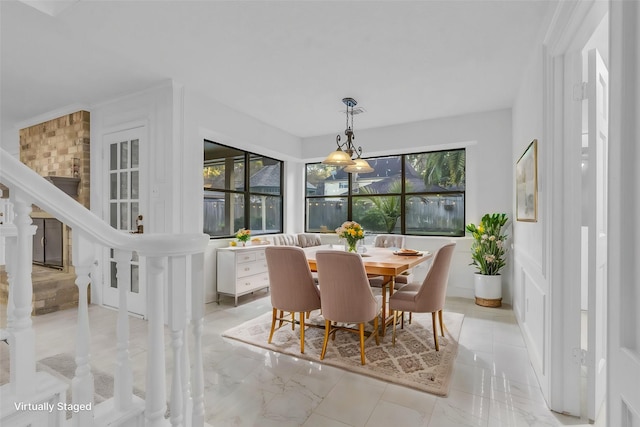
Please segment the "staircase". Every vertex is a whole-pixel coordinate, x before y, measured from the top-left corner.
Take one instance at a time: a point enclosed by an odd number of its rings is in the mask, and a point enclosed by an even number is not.
[[[4,262],[9,285],[6,326],[1,332],[1,339],[7,339],[10,351],[10,382],[0,388],[0,425],[72,426],[204,426],[204,393],[202,355],[202,330],[204,305],[204,251],[209,239],[205,234],[125,234],[114,229],[55,186],[0,148],[0,182],[10,189],[10,203],[0,204],[0,237],[4,238]],[[38,206],[72,228],[72,261],[75,271],[75,284],[79,296],[76,339],[76,371],[71,384],[74,408],[80,408],[69,421],[64,419],[65,411],[56,410],[59,404],[65,405],[64,396],[67,386],[47,373],[36,372],[35,351],[35,336],[31,321],[33,292],[32,269],[32,242],[35,229],[30,217],[32,203]],[[119,296],[117,324],[117,355],[114,361],[114,397],[97,405],[93,401],[94,390],[89,349],[91,341],[87,296],[89,283],[98,265],[99,255],[105,248],[115,250]],[[129,329],[126,291],[129,287],[130,275],[125,273],[135,251],[147,268],[148,345],[145,401],[133,395],[133,378],[129,349]],[[166,387],[166,360],[164,336],[165,321],[164,312],[165,304],[167,309],[167,326],[171,333],[170,394]],[[166,395],[170,396],[168,409]]]

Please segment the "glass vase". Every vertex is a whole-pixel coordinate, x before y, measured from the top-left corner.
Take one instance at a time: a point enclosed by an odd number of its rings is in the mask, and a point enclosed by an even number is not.
[[[348,252],[357,252],[357,241],[352,241],[354,242],[347,242],[348,248]]]

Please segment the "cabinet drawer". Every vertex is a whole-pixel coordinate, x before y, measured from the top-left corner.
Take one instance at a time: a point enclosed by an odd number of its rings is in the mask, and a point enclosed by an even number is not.
[[[245,252],[243,253],[238,253],[236,257],[236,261],[238,264],[243,263],[253,262],[256,261],[256,252]]]
[[[236,282],[236,290],[238,294],[242,294],[250,291],[256,289],[264,288],[269,286],[269,282],[268,273],[264,273],[238,279]]]
[[[245,277],[261,273],[267,272],[267,265],[265,261],[255,261],[255,262],[239,264],[237,266],[236,275],[238,278]]]

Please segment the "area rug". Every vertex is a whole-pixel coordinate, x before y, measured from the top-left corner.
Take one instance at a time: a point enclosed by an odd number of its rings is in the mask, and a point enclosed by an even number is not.
[[[319,327],[310,327],[305,330],[305,354],[300,354],[299,333],[299,325],[292,332],[290,323],[275,331],[271,345],[267,343],[271,324],[271,313],[267,313],[224,332],[223,336],[270,350],[323,364],[329,365],[397,384],[445,397],[448,393],[453,366],[458,349],[458,342],[464,314],[444,312],[445,337],[438,337],[440,351],[436,352],[433,340],[431,313],[413,315],[413,320],[410,325],[406,320],[404,329],[397,328],[396,346],[392,346],[391,327],[388,328],[386,336],[381,337],[380,345],[376,346],[373,337],[368,338],[365,344],[366,365],[361,365],[359,341],[358,335],[345,331],[338,331],[335,340],[329,342],[324,360],[319,359],[324,338],[324,329]],[[324,320],[319,311],[314,311],[307,323],[317,325],[324,325]],[[369,324],[368,331],[373,328]]]

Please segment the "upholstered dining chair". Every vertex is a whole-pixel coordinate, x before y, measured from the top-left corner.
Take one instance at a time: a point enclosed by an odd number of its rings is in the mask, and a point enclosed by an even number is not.
[[[393,329],[392,342],[395,346],[397,318],[398,314],[402,312],[402,326],[404,326],[404,312],[431,313],[435,347],[436,351],[439,351],[438,336],[436,321],[436,313],[439,318],[441,334],[444,338],[444,326],[442,312],[445,302],[446,292],[452,255],[455,247],[455,243],[450,243],[441,247],[435,254],[432,265],[422,284],[408,284],[397,291],[389,298],[389,308],[393,313]]]
[[[378,234],[374,241],[374,247],[389,248],[396,248],[400,249],[405,248],[405,236],[394,234]],[[409,278],[412,271],[409,270],[400,275],[394,277],[395,284],[394,289],[397,289],[409,283]],[[382,276],[374,276],[369,278],[370,286],[375,287],[380,287],[384,284],[384,280]]]
[[[276,321],[279,321],[278,330],[284,322],[290,322],[295,329],[295,313],[299,313],[300,333],[300,352],[304,353],[305,314],[321,307],[320,294],[312,276],[304,251],[300,247],[290,246],[274,246],[265,248],[265,253],[269,275],[271,300],[273,308],[271,328],[268,343],[271,343],[275,329]],[[286,311],[291,313],[290,319],[283,317]],[[278,317],[278,309],[280,312]]]
[[[374,247],[392,248],[396,248],[400,249],[405,247],[405,236],[401,235],[393,234],[381,234],[377,235],[374,241]]]
[[[316,252],[316,260],[319,279],[322,315],[325,319],[325,335],[320,360],[324,359],[328,343],[329,337],[334,336],[338,330],[344,330],[359,333],[360,345],[361,365],[365,364],[364,342],[365,338],[365,323],[374,320],[373,334],[377,345],[379,345],[378,326],[378,319],[381,309],[381,298],[374,296],[370,287],[362,259],[359,254],[339,251],[326,250]],[[337,324],[351,324],[358,324],[358,330]]]

